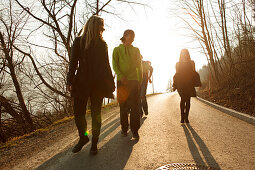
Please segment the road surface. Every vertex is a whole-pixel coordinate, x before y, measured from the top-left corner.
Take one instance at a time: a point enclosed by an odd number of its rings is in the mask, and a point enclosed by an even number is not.
[[[191,99],[190,121],[189,125],[180,123],[180,112],[179,105],[180,99],[177,93],[169,93],[152,96],[148,98],[149,110],[149,116],[141,118],[141,127],[139,131],[140,137],[140,141],[131,141],[132,134],[129,130],[128,137],[122,137],[120,134],[119,114],[117,113],[110,119],[103,124],[100,138],[98,154],[94,156],[89,154],[91,143],[87,144],[79,153],[75,154],[71,152],[72,147],[66,149],[37,168],[37,169],[86,170],[98,170],[103,169],[107,170],[136,169],[155,169],[167,164],[178,163],[189,163],[214,167],[220,169],[255,169],[255,126],[238,119],[230,116],[207,105],[194,98]]]

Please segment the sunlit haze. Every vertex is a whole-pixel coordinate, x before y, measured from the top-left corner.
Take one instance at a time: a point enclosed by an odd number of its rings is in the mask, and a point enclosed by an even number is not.
[[[150,60],[154,69],[153,77],[154,87],[154,92],[162,92],[166,91],[168,82],[173,76],[175,72],[175,65],[179,58],[179,54],[182,48],[188,48],[193,45],[186,43],[191,41],[184,38],[185,30],[182,31],[177,24],[178,22],[176,16],[171,15],[171,1],[164,0],[159,2],[157,1],[148,1],[146,2],[150,7],[135,6],[135,12],[130,8],[125,8],[128,10],[123,10],[121,17],[126,21],[123,21],[115,17],[110,16],[106,17],[102,16],[105,20],[105,31],[103,35],[106,42],[107,42],[109,49],[109,57],[111,63],[112,57],[112,52],[115,46],[117,46],[121,43],[120,38],[122,37],[124,30],[129,29],[133,29],[135,32],[135,39],[133,43],[134,46],[139,48],[144,60]],[[206,62],[205,56],[204,56],[193,49],[189,49],[191,55],[191,59],[195,61],[196,65],[196,70],[200,69]],[[152,86],[153,85],[149,84],[147,93],[152,93]]]

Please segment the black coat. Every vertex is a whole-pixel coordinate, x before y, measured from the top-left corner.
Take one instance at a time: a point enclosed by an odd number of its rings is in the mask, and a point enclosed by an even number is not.
[[[196,97],[196,92],[194,86],[195,88],[194,81],[194,76],[196,72],[193,69],[194,62],[192,60],[188,62],[179,62],[175,65],[178,65],[178,68],[176,74],[175,74],[173,79],[174,81],[173,85],[177,90],[180,96],[185,98],[186,97]],[[176,67],[177,69],[177,66]]]
[[[114,79],[112,73],[111,69],[109,64],[108,49],[106,42],[101,39],[96,40],[90,48],[86,50],[82,50],[80,47],[80,42],[81,38],[77,37],[74,41],[72,48],[71,56],[69,66],[69,71],[67,75],[67,84],[72,86],[72,91],[71,95],[74,97],[88,95],[92,92],[98,93],[102,97],[113,98],[113,93],[115,89]]]

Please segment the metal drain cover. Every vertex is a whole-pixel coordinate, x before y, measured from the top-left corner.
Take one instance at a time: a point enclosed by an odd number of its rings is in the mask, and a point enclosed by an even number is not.
[[[218,169],[213,167],[209,167],[204,165],[200,165],[188,163],[171,163],[173,164],[168,164],[160,167],[155,170],[183,170],[187,169],[200,170],[220,170]]]

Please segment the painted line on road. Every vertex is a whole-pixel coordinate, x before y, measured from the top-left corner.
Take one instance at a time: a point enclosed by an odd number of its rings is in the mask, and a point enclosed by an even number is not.
[[[221,111],[232,116],[242,120],[246,122],[255,126],[255,117],[248,115],[244,113],[239,112],[235,110],[227,108],[211,102],[206,100],[199,97],[197,97],[197,99]]]

